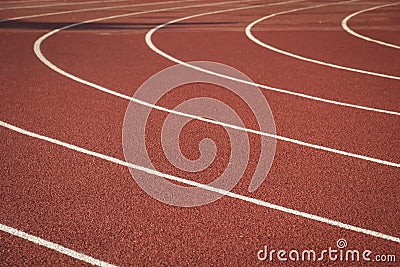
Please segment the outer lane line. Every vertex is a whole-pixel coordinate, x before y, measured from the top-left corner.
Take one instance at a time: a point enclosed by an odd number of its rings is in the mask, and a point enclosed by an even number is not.
[[[74,5],[90,4],[103,3],[114,2],[118,2],[129,1],[127,0],[103,0],[101,1],[93,1],[81,2],[63,3],[50,4],[44,5],[26,6],[10,7],[4,8],[0,8],[0,10],[7,10],[24,9],[36,8],[45,7],[59,6]]]
[[[400,2],[397,2],[393,3],[382,5],[377,6],[359,11],[351,14],[342,20],[341,25],[344,30],[350,34],[357,37],[367,41],[376,43],[380,45],[382,45],[393,48],[400,49],[400,46],[378,40],[372,38],[358,33],[351,29],[348,25],[348,21],[352,18],[362,13],[374,10],[381,8],[400,4]]]
[[[245,31],[248,38],[257,44],[263,47],[284,55],[292,57],[301,60],[321,65],[334,68],[353,72],[375,76],[389,79],[400,80],[400,77],[398,76],[391,75],[380,73],[364,70],[343,66],[322,61],[306,57],[283,50],[277,48],[273,46],[267,44],[258,39],[252,34],[251,29],[257,24],[267,19],[280,15],[311,9],[332,5],[355,2],[359,0],[354,0],[346,2],[338,2],[329,4],[317,5],[309,7],[299,8],[281,12],[276,13],[266,16],[254,21],[247,26]]]
[[[84,12],[91,11],[106,10],[119,8],[130,7],[147,6],[161,4],[180,3],[198,1],[200,0],[179,0],[177,1],[165,1],[148,3],[136,4],[125,5],[115,6],[111,6],[95,8],[90,8],[75,10],[63,11],[38,14],[16,17],[0,20],[0,24],[2,22],[18,20],[23,19],[40,17],[47,16],[59,15],[66,14]]]
[[[48,67],[58,73],[73,80],[96,89],[119,97],[142,105],[166,112],[206,122],[246,132],[268,137],[287,142],[319,150],[372,162],[393,167],[400,168],[400,163],[396,163],[363,155],[340,150],[306,142],[299,140],[272,134],[225,123],[185,113],[172,110],[143,101],[114,91],[99,85],[80,78],[59,68],[46,58],[41,51],[41,45],[44,40],[60,31],[88,23],[104,20],[149,13],[173,10],[197,7],[212,6],[228,3],[238,2],[234,1],[209,4],[197,5],[183,7],[167,8],[155,10],[137,12],[101,18],[71,24],[51,31],[43,35],[34,42],[34,51],[37,57]],[[243,7],[213,12],[213,13],[232,10],[255,8],[258,8],[266,5],[257,5],[249,7]],[[208,73],[214,74],[213,72],[192,66],[186,63],[182,62],[183,64]],[[240,82],[241,80],[228,76],[218,74],[216,75]],[[146,34],[146,42],[148,36]],[[289,3],[287,2],[279,2],[282,3]],[[247,0],[243,2],[249,2]]]
[[[96,266],[107,267],[115,267],[115,265],[99,260],[87,255],[78,252],[47,240],[41,238],[11,227],[0,223],[0,230],[9,234],[31,242],[36,244],[58,252],[79,260]]]
[[[41,140],[75,151],[92,156],[126,167],[174,181],[197,187],[236,199],[238,199],[275,210],[312,220],[352,231],[383,239],[400,243],[400,238],[393,236],[355,226],[338,221],[319,216],[285,207],[261,200],[249,197],[200,183],[164,173],[138,165],[131,163],[109,156],[71,144],[26,130],[0,120],[0,126],[24,135]]]
[[[342,106],[359,109],[361,110],[370,111],[387,114],[391,115],[400,116],[400,112],[381,109],[374,108],[358,105],[327,99],[301,93],[299,93],[283,89],[243,80],[232,77],[205,69],[191,65],[168,54],[155,46],[152,40],[152,35],[158,30],[167,26],[181,21],[203,16],[233,11],[238,9],[226,9],[228,10],[223,10],[198,14],[178,19],[173,20],[158,26],[149,31],[146,35],[145,39],[148,46],[156,53],[168,59],[173,62],[184,65],[190,68],[220,77],[246,84],[259,87],[260,88],[272,91],[291,95],[316,101]],[[344,1],[347,2],[351,2],[355,0],[350,1]],[[330,6],[332,4],[325,4]]]

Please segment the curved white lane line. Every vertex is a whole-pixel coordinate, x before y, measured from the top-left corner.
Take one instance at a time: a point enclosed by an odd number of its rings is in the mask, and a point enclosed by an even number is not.
[[[101,1],[95,1],[81,2],[63,3],[50,4],[42,5],[26,6],[10,7],[4,8],[0,8],[0,10],[6,10],[25,9],[34,8],[49,7],[58,6],[75,5],[90,4],[103,3],[114,2],[118,2],[129,1],[127,0],[103,0]]]
[[[261,18],[251,23],[247,26],[245,31],[248,38],[257,44],[263,47],[282,54],[301,60],[321,65],[334,68],[353,72],[375,76],[389,79],[400,80],[400,77],[398,76],[391,75],[380,73],[364,70],[343,66],[322,61],[306,57],[286,51],[277,48],[267,44],[258,39],[252,34],[251,29],[257,24],[267,19],[280,15],[287,14],[299,11],[317,8],[326,6],[331,5],[354,2],[359,0],[351,0],[353,1],[339,2],[333,3],[300,8],[290,10],[282,12],[275,13]]]
[[[377,6],[359,11],[351,14],[342,20],[341,24],[343,29],[350,34],[357,37],[367,41],[372,42],[389,47],[393,48],[400,49],[400,46],[378,40],[372,38],[358,33],[351,29],[348,25],[348,21],[352,18],[362,13],[374,10],[381,8],[400,4],[400,2],[396,2],[394,3],[393,3],[382,5]]]
[[[2,22],[18,20],[23,19],[40,17],[58,15],[68,14],[73,13],[77,13],[91,11],[105,10],[121,8],[130,7],[148,6],[153,5],[169,4],[174,3],[182,3],[198,1],[200,0],[178,0],[176,1],[165,1],[148,3],[138,4],[123,5],[117,6],[111,6],[95,8],[88,8],[84,9],[74,10],[55,12],[45,13],[16,17],[0,20],[0,24]]]
[[[96,157],[116,164],[161,177],[191,186],[197,187],[236,199],[242,200],[251,203],[286,213],[323,223],[337,227],[379,238],[400,243],[400,238],[398,237],[392,236],[375,231],[355,226],[338,221],[319,216],[285,207],[261,200],[245,196],[211,186],[164,173],[128,162],[109,156],[61,141],[20,128],[0,120],[0,126],[27,136],[46,141],[59,146],[88,155]]]
[[[312,100],[336,105],[359,109],[362,110],[388,114],[393,115],[400,116],[400,112],[381,109],[352,104],[333,100],[326,99],[310,95],[295,92],[279,88],[272,87],[258,83],[254,83],[232,77],[191,65],[168,54],[155,46],[152,40],[152,35],[158,30],[164,27],[181,21],[203,16],[233,11],[239,9],[226,9],[228,10],[223,10],[203,13],[185,17],[167,22],[154,28],[147,33],[145,39],[147,44],[153,51],[162,56],[168,59],[173,62],[184,65],[190,68],[220,77],[243,83],[259,87],[268,90],[278,92]]]
[[[107,267],[115,267],[115,265],[99,260],[87,255],[78,252],[47,240],[41,238],[11,227],[0,223],[0,231],[2,231],[12,235],[34,243],[47,248],[58,252],[79,260],[96,266]],[[1,126],[6,127],[2,122],[0,122]]]
[[[277,135],[273,135],[268,133],[242,127],[200,117],[172,110],[145,102],[135,98],[121,94],[112,90],[99,85],[80,78],[61,69],[55,65],[44,56],[41,50],[41,45],[44,40],[60,31],[84,24],[104,20],[136,15],[173,10],[184,9],[196,7],[212,6],[235,2],[236,3],[239,1],[232,1],[228,2],[224,2],[209,4],[187,6],[183,7],[167,8],[155,10],[137,12],[101,18],[71,24],[51,31],[43,35],[34,42],[34,51],[37,57],[48,67],[58,73],[73,80],[99,90],[122,98],[143,105],[156,109],[170,113],[222,126],[259,135],[277,139],[283,141],[332,153],[368,161],[389,166],[400,168],[400,163],[392,162],[371,157],[340,150],[305,142],[299,140]],[[229,10],[238,10],[254,8],[258,8],[266,5],[256,5],[254,6],[249,6],[232,9],[226,9]],[[229,79],[243,81],[227,76]],[[197,67],[194,69],[199,69],[206,72],[209,72]],[[249,2],[247,0],[242,2]]]

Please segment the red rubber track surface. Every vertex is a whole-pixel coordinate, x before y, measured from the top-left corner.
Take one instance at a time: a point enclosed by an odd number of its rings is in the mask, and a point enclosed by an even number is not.
[[[266,245],[272,249],[314,249],[318,251],[336,246],[338,238],[346,239],[351,249],[372,250],[374,254],[396,254],[400,258],[398,243],[343,229],[224,196],[214,203],[194,208],[179,208],[159,202],[148,195],[135,183],[127,168],[43,141],[22,135],[2,127],[0,131],[1,166],[0,195],[0,223],[23,231],[109,263],[124,266],[226,265],[230,266],[279,265],[280,261],[260,262],[256,253]],[[122,125],[128,101],[73,81],[53,71],[38,60],[33,51],[34,41],[48,31],[75,22],[138,11],[215,2],[201,1],[76,13],[0,23],[0,102],[0,120],[30,131],[120,159],[124,159],[122,148]],[[268,14],[320,3],[314,0],[297,3],[216,14],[188,20],[182,25],[161,30],[154,34],[153,41],[160,49],[184,61],[205,60],[224,63],[241,71],[258,83],[339,101],[400,112],[399,81],[340,70],[302,61],[262,48],[247,38],[243,30],[251,22]],[[265,182],[253,194],[246,191],[252,172],[247,171],[233,192],[364,228],[399,237],[399,205],[400,172],[397,168],[278,141],[274,162]],[[153,52],[146,44],[144,38],[148,30],[167,21],[199,13],[242,6],[247,4],[232,3],[223,5],[154,13],[103,21],[60,32],[46,40],[42,46],[43,53],[53,64],[77,76],[129,96],[149,77],[174,63]],[[337,149],[399,163],[400,117],[319,102],[261,89],[273,112],[278,135]],[[320,8],[274,17],[255,26],[253,32],[257,38],[275,47],[308,57],[346,66],[394,75],[400,75],[400,51],[364,41],[346,33],[340,26],[341,20],[351,13],[378,4],[362,1],[357,3]],[[86,266],[86,263],[0,231],[0,261],[2,266],[27,265]],[[78,9],[138,3],[131,1],[124,2],[1,11],[1,18]],[[389,12],[385,27],[359,32],[399,45],[396,13]],[[189,133],[181,137],[183,151],[198,153]],[[363,14],[351,20],[350,26],[363,22],[369,16],[386,14],[384,9]],[[191,128],[210,127],[210,134],[222,143],[223,129],[199,124]],[[215,166],[218,172],[227,162],[221,159]],[[190,90],[181,90],[183,99],[191,97]],[[325,261],[324,264],[343,266],[344,262]],[[201,182],[210,182],[210,177],[195,177]],[[260,4],[264,1],[255,1],[250,4]],[[2,8],[16,4],[2,4]],[[206,90],[216,90],[211,85]]]

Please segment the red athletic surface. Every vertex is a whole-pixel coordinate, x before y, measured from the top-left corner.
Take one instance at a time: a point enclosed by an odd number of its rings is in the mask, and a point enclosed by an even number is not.
[[[0,223],[7,225],[109,263],[125,266],[175,266],[212,265],[239,266],[272,265],[280,263],[257,261],[257,251],[266,245],[274,249],[311,249],[320,250],[335,246],[339,238],[346,239],[351,249],[370,249],[375,254],[396,254],[400,261],[400,244],[277,211],[225,196],[212,204],[195,208],[179,208],[158,202],[138,187],[127,168],[2,128],[0,132],[1,165],[0,196]],[[129,102],[78,83],[56,73],[39,61],[33,52],[33,42],[46,32],[70,23],[136,11],[214,2],[200,1],[78,13],[36,18],[20,21],[0,23],[0,102],[0,120],[34,132],[123,160],[121,133],[124,115]],[[250,41],[243,32],[247,24],[265,15],[319,3],[315,0],[297,3],[211,15],[185,21],[186,25],[159,31],[153,37],[154,43],[164,51],[184,61],[206,60],[224,63],[242,71],[255,82],[329,99],[371,107],[400,111],[399,81],[339,70],[298,60],[263,48]],[[245,195],[290,208],[398,237],[400,212],[399,207],[400,170],[396,168],[279,141],[273,165],[263,185],[253,193],[246,192],[252,171],[247,171],[233,191]],[[45,41],[42,47],[43,54],[57,66],[77,76],[129,96],[149,77],[174,63],[149,50],[144,40],[146,32],[157,25],[173,19],[204,12],[238,7],[245,4],[226,4],[220,6],[196,8],[142,15],[104,21],[61,32]],[[400,117],[338,106],[261,89],[273,111],[278,135],[398,163],[400,159]],[[379,4],[363,2],[343,6],[339,5],[298,12],[273,18],[257,25],[253,30],[255,36],[266,43],[297,54],[341,65],[400,76],[400,51],[364,41],[348,34],[340,26],[341,20],[350,13]],[[0,261],[3,266],[37,265],[77,266],[85,263],[0,231]],[[124,2],[0,11],[1,19],[25,15],[95,7],[130,4],[134,1]],[[398,16],[389,8],[388,21],[381,29],[359,30],[363,34],[399,45]],[[190,139],[190,132],[181,138],[183,151],[195,153],[196,142]],[[223,146],[223,129],[213,126],[209,134]],[[217,174],[227,162],[223,159],[216,162],[209,175]],[[349,25],[357,26],[375,10],[355,18]],[[182,99],[190,97],[190,91],[180,90]],[[206,132],[209,124],[195,124]],[[179,176],[178,171],[160,170]],[[3,3],[0,8],[17,5]],[[206,176],[201,182],[213,180]],[[375,12],[386,15],[383,9]],[[340,266],[345,263],[329,263]]]

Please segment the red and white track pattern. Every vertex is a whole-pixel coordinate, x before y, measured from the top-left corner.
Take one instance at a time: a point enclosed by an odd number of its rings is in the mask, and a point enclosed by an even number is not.
[[[272,248],[322,250],[335,245],[338,239],[345,238],[352,249],[370,249],[376,254],[396,254],[399,262],[400,170],[400,52],[399,3],[387,1],[264,1],[260,0],[234,1],[223,0],[158,1],[104,0],[98,1],[23,0],[0,2],[1,116],[0,255],[1,265],[40,265],[77,266],[91,264],[102,266],[217,265],[249,266],[258,265],[279,265],[283,262],[260,262],[256,253],[266,245]],[[247,171],[232,192],[206,187],[225,196],[211,204],[195,208],[178,208],[158,202],[138,187],[127,168],[134,168],[193,186],[203,187],[211,177],[200,177],[193,182],[168,169],[150,170],[125,162],[122,150],[121,132],[125,111],[136,89],[152,75],[169,66],[196,60],[216,61],[234,67],[249,76],[267,99],[275,119],[277,148],[272,168],[262,186],[252,193],[246,192],[252,171]],[[212,133],[221,127],[232,127],[251,135],[272,136],[267,133],[183,114],[178,114],[191,117]],[[182,149],[193,150],[191,135],[183,135]],[[354,266],[355,263],[324,261],[323,264]],[[194,97],[189,90],[180,90],[182,99]],[[226,165],[223,159],[215,164],[220,170]],[[152,106],[170,114],[173,110]],[[166,100],[165,107],[173,105],[174,100]],[[200,69],[217,76],[224,75]]]

